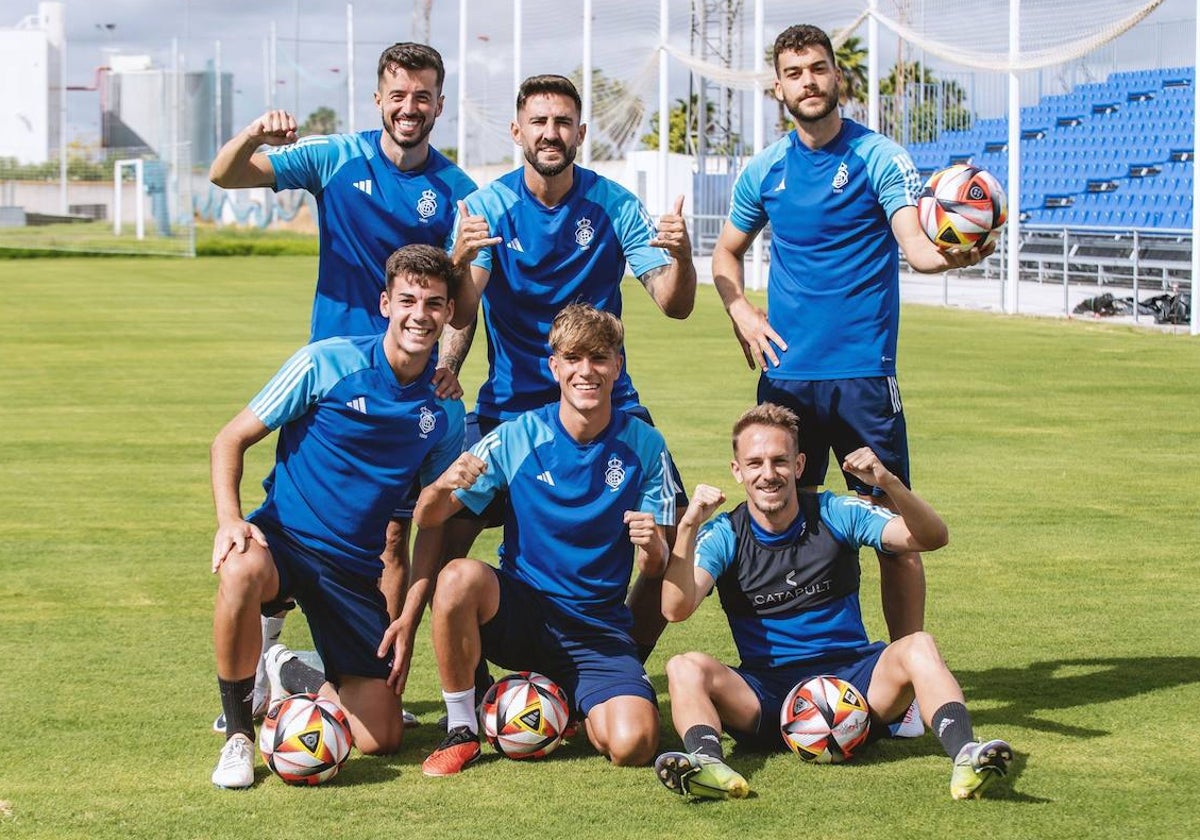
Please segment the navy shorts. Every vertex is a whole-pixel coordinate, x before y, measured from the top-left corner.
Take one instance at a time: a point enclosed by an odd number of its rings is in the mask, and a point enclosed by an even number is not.
[[[504,523],[507,500],[507,493],[499,490],[482,512],[476,514],[467,507],[455,514],[455,518],[478,520],[482,520],[485,528],[501,527]],[[467,451],[504,421],[495,418],[479,416],[476,412],[471,412],[466,415],[463,451]],[[676,506],[677,516],[687,509],[689,501],[682,479],[673,459],[668,450],[668,463],[673,484],[676,489]],[[652,426],[654,425],[648,410],[642,406],[637,405],[624,410],[628,415],[636,417]]]
[[[780,712],[787,696],[796,685],[815,676],[832,675],[851,683],[863,697],[867,696],[873,673],[879,658],[887,645],[878,641],[865,648],[861,654],[845,658],[777,667],[751,668],[744,665],[733,669],[747,684],[759,700],[759,718],[756,730],[749,732],[729,729],[729,734],[741,744],[757,749],[774,751],[787,749],[781,733]],[[881,732],[872,731],[871,741],[887,733],[887,727],[875,727]]]
[[[377,657],[376,652],[390,621],[377,578],[348,572],[292,538],[271,523],[257,521],[256,525],[264,532],[281,582],[275,599],[261,606],[262,615],[270,616],[279,612],[290,597],[300,604],[307,620],[316,650],[324,664],[326,679],[337,686],[343,676],[387,679],[392,662]]]
[[[616,628],[588,623],[567,613],[532,587],[508,574],[494,570],[500,586],[499,609],[495,616],[480,628],[484,658],[509,671],[532,670],[551,678],[566,692],[574,709],[585,716],[597,705],[618,696],[637,696],[656,704],[655,691],[637,655],[636,645],[627,633]]]
[[[848,453],[864,446],[870,447],[886,467],[906,485],[910,486],[910,468],[905,417],[895,377],[882,377],[799,381],[772,379],[764,374],[759,381],[757,397],[759,403],[771,402],[788,408],[797,414],[800,423],[801,451],[806,457],[805,467],[798,481],[800,487],[815,487],[825,484],[831,448],[839,465]],[[843,472],[847,487],[860,495],[882,496],[882,492]]]

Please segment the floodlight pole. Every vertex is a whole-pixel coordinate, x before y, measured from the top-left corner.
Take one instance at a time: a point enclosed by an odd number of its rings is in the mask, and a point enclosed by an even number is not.
[[[761,73],[765,68],[764,61],[764,15],[763,0],[754,0],[753,64],[754,70]],[[754,97],[753,117],[754,121],[753,142],[753,151],[756,155],[763,150],[765,142],[764,131],[764,97],[760,89]],[[763,288],[763,236],[755,236],[752,248],[752,266],[750,288],[757,290]]]
[[[513,13],[513,40],[514,44],[513,63],[513,84],[512,97],[510,101],[514,102],[519,92],[522,79],[522,45],[523,33],[522,29],[523,11],[523,0],[514,0]],[[522,161],[522,150],[519,144],[513,144],[513,163],[517,164]]]
[[[669,17],[668,0],[660,0],[660,39],[659,56],[658,105],[659,115],[658,138],[659,186],[658,193],[660,214],[666,213],[669,205],[667,178],[669,143],[670,111],[668,93],[668,81],[669,59],[667,51],[669,31]]]
[[[1009,61],[1008,84],[1008,171],[1007,274],[1007,283],[1003,297],[1005,312],[1015,314],[1019,311],[1020,193],[1020,89],[1018,69],[1020,54],[1020,0],[1009,0]]]
[[[582,89],[582,107],[581,122],[590,129],[593,105],[593,79],[592,22],[593,4],[592,0],[584,0],[583,7],[583,32]],[[587,136],[582,148],[582,165],[590,168],[592,142],[591,138]]]
[[[355,75],[354,26],[353,3],[347,2],[346,10],[347,26],[346,36],[347,40],[347,111],[346,128],[349,133],[354,133],[356,128],[355,115]]]
[[[868,127],[873,131],[878,132],[880,125],[879,79],[879,33],[877,16],[878,8],[878,0],[869,0],[868,33]]]
[[[467,93],[466,77],[467,7],[467,0],[459,0],[458,7],[458,60],[457,99],[456,106],[458,117],[456,137],[457,149],[457,165],[466,168],[466,114],[465,110]]]

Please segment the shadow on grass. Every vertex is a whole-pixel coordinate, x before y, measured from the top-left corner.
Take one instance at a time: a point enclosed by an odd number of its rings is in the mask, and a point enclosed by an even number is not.
[[[1089,658],[1037,662],[1021,668],[996,668],[979,671],[955,671],[976,724],[1017,726],[1077,738],[1091,738],[1108,735],[1109,731],[1077,726],[1055,718],[1058,711],[1127,699],[1159,690],[1200,682],[1200,657],[1145,657],[1141,658]],[[987,702],[1000,704],[979,710],[978,704]]]

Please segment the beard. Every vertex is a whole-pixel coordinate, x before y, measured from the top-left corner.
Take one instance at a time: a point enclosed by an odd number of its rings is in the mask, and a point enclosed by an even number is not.
[[[757,495],[750,499],[751,504],[760,512],[764,514],[773,514],[785,509],[790,501],[786,494],[779,494],[770,499]]]
[[[403,139],[395,133],[391,122],[388,118],[384,117],[382,123],[384,132],[388,135],[395,144],[401,148],[406,149],[416,148],[426,141],[434,126],[434,120],[423,121],[420,132],[414,137]]]
[[[542,163],[537,156],[538,146],[525,147],[524,152],[525,159],[540,176],[547,177],[554,177],[565,171],[574,161],[577,151],[575,147],[568,147],[564,145],[560,146],[552,146],[562,152],[563,158],[561,162],[553,164]]]
[[[818,122],[824,119],[839,106],[839,92],[836,87],[824,96],[824,102],[816,113],[803,113],[800,109],[800,100],[787,104],[787,110],[797,124]]]

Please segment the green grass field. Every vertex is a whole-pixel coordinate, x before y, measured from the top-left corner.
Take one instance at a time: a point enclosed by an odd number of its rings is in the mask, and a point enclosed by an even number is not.
[[[435,743],[441,705],[425,626],[406,702],[423,721],[394,758],[353,757],[333,784],[310,790],[290,789],[263,769],[250,792],[220,791],[208,783],[221,741],[208,730],[218,706],[210,643],[212,516],[206,453],[212,437],[305,338],[316,264],[312,257],[197,259],[69,259],[0,261],[0,700],[6,735],[0,770],[0,836],[16,838],[477,837],[500,835],[580,838],[834,835],[858,838],[1200,836],[1200,810],[1193,799],[1200,776],[1200,654],[1189,624],[1200,598],[1195,487],[1200,461],[1195,429],[1200,393],[1199,345],[1189,338],[1087,323],[1033,320],[927,308],[906,309],[900,362],[918,488],[951,524],[951,546],[926,558],[930,627],[963,685],[980,735],[1011,740],[1022,772],[1011,790],[988,802],[951,802],[947,792],[949,765],[935,738],[879,744],[845,767],[811,767],[787,755],[731,754],[757,794],[742,802],[688,804],[664,792],[647,769],[612,768],[579,738],[542,763],[520,764],[492,757],[459,778],[426,780],[418,765]],[[754,385],[711,288],[702,288],[696,314],[683,324],[659,317],[636,284],[628,285],[630,369],[690,485],[702,480],[734,490],[727,471],[729,423],[753,399]],[[669,629],[648,667],[667,713],[663,668],[670,654],[699,647],[730,659],[733,645],[715,602],[689,622]],[[882,635],[875,562],[864,556],[864,605],[870,629]],[[253,449],[244,497],[253,504],[273,447]],[[291,620],[283,638],[296,648],[309,645],[303,620]],[[477,386],[484,353],[478,348],[463,384]],[[664,744],[678,743],[665,723]]]

